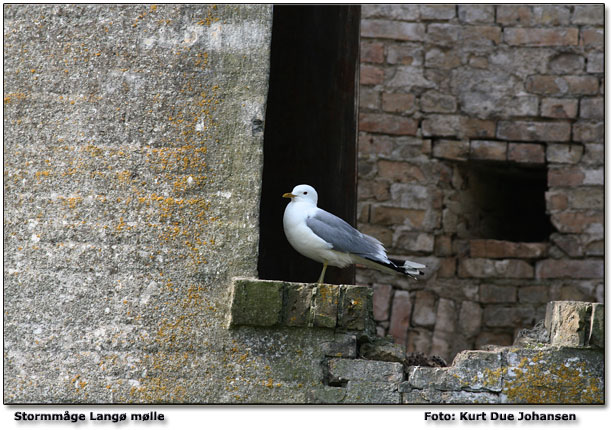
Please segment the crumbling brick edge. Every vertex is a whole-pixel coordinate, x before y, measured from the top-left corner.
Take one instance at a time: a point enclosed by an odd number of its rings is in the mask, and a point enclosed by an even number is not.
[[[403,345],[394,344],[390,339],[376,337],[372,313],[372,294],[367,287],[349,285],[309,284],[241,278],[234,278],[231,292],[231,309],[227,324],[230,329],[243,325],[266,327],[307,327],[335,330],[334,341],[323,343],[323,385],[311,390],[307,399],[308,403],[340,404],[421,404],[426,403],[471,404],[604,404],[604,305],[600,303],[574,302],[549,302],[544,326],[539,327],[537,336],[522,335],[513,346],[490,346],[482,350],[466,350],[457,355],[450,367],[411,365]]]

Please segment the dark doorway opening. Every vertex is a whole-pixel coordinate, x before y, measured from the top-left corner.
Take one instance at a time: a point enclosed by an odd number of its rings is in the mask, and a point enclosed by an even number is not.
[[[471,161],[462,165],[462,175],[466,180],[466,185],[462,199],[467,220],[467,228],[470,237],[475,238],[504,240],[516,242],[547,242],[551,233],[555,230],[546,211],[545,193],[547,189],[547,170],[546,166],[526,167],[512,165],[490,164]]]
[[[288,201],[280,196],[299,184],[308,184],[317,189],[319,196],[318,206],[333,213],[355,226],[356,218],[356,160],[360,6],[288,6],[274,6],[272,34],[270,78],[265,124],[263,181],[260,214],[260,233],[258,271],[260,278],[291,281],[314,282],[320,274],[321,264],[305,258],[292,249],[284,234],[282,224],[283,213]],[[324,281],[331,283],[354,283],[354,270],[329,268]]]

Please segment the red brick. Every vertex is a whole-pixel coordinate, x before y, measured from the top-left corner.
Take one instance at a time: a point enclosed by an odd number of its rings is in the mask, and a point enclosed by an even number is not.
[[[462,117],[460,123],[461,130],[463,136],[471,138],[492,138],[495,136],[496,126],[496,122],[493,120],[483,120],[471,117]]]
[[[439,235],[435,237],[435,255],[440,256],[448,256],[452,254],[452,241],[451,236],[447,235]]]
[[[373,316],[376,321],[384,321],[388,320],[390,313],[390,307],[392,298],[393,288],[391,285],[383,284],[375,284],[373,290]]]
[[[360,64],[360,84],[365,85],[374,85],[383,83],[384,79],[384,71],[382,68],[375,66]]]
[[[407,341],[407,333],[410,323],[412,308],[409,292],[405,291],[396,291],[394,297],[391,311],[389,333],[394,339],[396,343],[406,345]]]
[[[401,182],[405,183],[414,182],[425,182],[425,177],[419,166],[409,163],[401,161],[379,160],[378,163],[378,176],[383,179],[387,179],[391,182]]]
[[[399,116],[387,114],[361,113],[359,116],[359,130],[364,131],[373,132],[396,135],[410,135],[414,136],[417,134],[418,126],[418,121],[411,118],[407,118]]]
[[[469,141],[439,140],[438,140],[433,143],[433,156],[439,158],[451,159],[458,160],[467,160],[469,153]]]
[[[604,46],[604,29],[600,28],[583,28],[581,31],[581,38],[580,43],[583,47],[588,48],[597,48],[602,49]]]
[[[458,276],[462,278],[532,278],[534,273],[533,267],[525,261],[513,259],[496,260],[480,258],[461,259],[458,268]]]
[[[602,143],[604,139],[604,122],[577,122],[573,124],[573,140],[578,142],[593,143]]]
[[[506,161],[507,157],[507,143],[499,141],[475,140],[470,141],[470,146],[469,159]]]
[[[552,141],[561,142],[570,140],[570,134],[571,127],[569,122],[547,122],[525,121],[499,121],[497,131],[497,137],[505,140],[528,141],[537,141],[548,142]]]
[[[545,95],[561,95],[566,93],[568,89],[568,84],[564,78],[556,75],[534,75],[527,78],[525,84],[525,89],[531,93]]]
[[[578,167],[570,167],[568,168],[564,167],[562,168],[552,168],[548,169],[548,187],[565,186],[575,186],[584,184],[585,175],[582,169]]]
[[[370,63],[384,63],[384,44],[377,42],[362,42],[360,47],[361,49],[360,54],[360,58],[361,62]]]
[[[387,112],[408,113],[414,111],[416,107],[415,103],[416,99],[415,95],[410,93],[407,94],[403,93],[383,93],[382,98],[382,109]]]
[[[415,210],[391,207],[379,206],[373,206],[371,213],[371,223],[384,226],[409,224],[417,228],[422,228],[424,221],[426,212],[423,210]]]
[[[359,137],[358,146],[359,155],[390,155],[393,149],[393,145],[392,138],[388,136],[382,135],[371,135],[362,133]]]
[[[380,38],[411,41],[420,41],[424,40],[426,26],[424,24],[416,23],[410,23],[398,21],[369,19],[363,19],[361,22],[361,28],[360,32],[362,37]]]
[[[577,115],[578,100],[573,99],[544,98],[541,103],[541,114],[543,117],[556,118],[575,118]]]
[[[474,239],[470,241],[470,256],[474,258],[478,257],[491,258],[538,258],[546,255],[547,249],[547,243],[541,243],[512,242],[506,241],[487,239]]]
[[[457,115],[430,114],[423,118],[421,127],[423,136],[433,136],[437,137],[446,136],[455,136],[457,135],[461,125],[461,117]]]
[[[567,278],[570,279],[602,279],[604,275],[604,261],[601,259],[575,260],[549,259],[537,263],[536,268],[537,278],[542,279]]]
[[[587,233],[593,231],[597,232],[603,230],[604,222],[604,218],[603,214],[599,212],[583,211],[564,211],[566,212],[552,213],[551,216],[551,222],[561,233]]]
[[[514,161],[520,163],[526,163],[541,164],[545,162],[545,145],[522,143],[509,143],[507,159],[510,161]]]
[[[559,46],[578,45],[579,41],[579,30],[576,28],[504,28],[504,39],[506,43],[510,45],[527,46]]]
[[[480,285],[479,293],[480,301],[483,303],[515,303],[517,300],[517,288],[514,286],[501,285],[487,284]]]
[[[477,46],[497,46],[501,41],[501,28],[496,26],[466,26],[463,32],[463,38],[465,45],[472,47]]]
[[[439,268],[437,272],[437,276],[441,278],[452,278],[456,276],[456,258],[452,257],[447,258],[441,258]]]
[[[568,75],[563,77],[564,81],[567,86],[567,93],[573,95],[594,95],[598,94],[599,87],[598,78],[594,76],[588,75]]]

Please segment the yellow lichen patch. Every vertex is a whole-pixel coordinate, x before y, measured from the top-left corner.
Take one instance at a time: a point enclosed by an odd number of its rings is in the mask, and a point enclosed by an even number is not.
[[[4,100],[4,105],[9,104],[13,102],[13,101],[22,100],[26,98],[27,97],[24,93],[20,92],[16,92],[14,93],[9,93],[5,95]]]

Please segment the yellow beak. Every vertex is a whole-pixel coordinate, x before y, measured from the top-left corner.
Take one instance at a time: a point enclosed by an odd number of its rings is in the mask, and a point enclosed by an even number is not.
[[[285,193],[281,196],[284,198],[292,198],[297,197],[294,194],[290,193]]]

